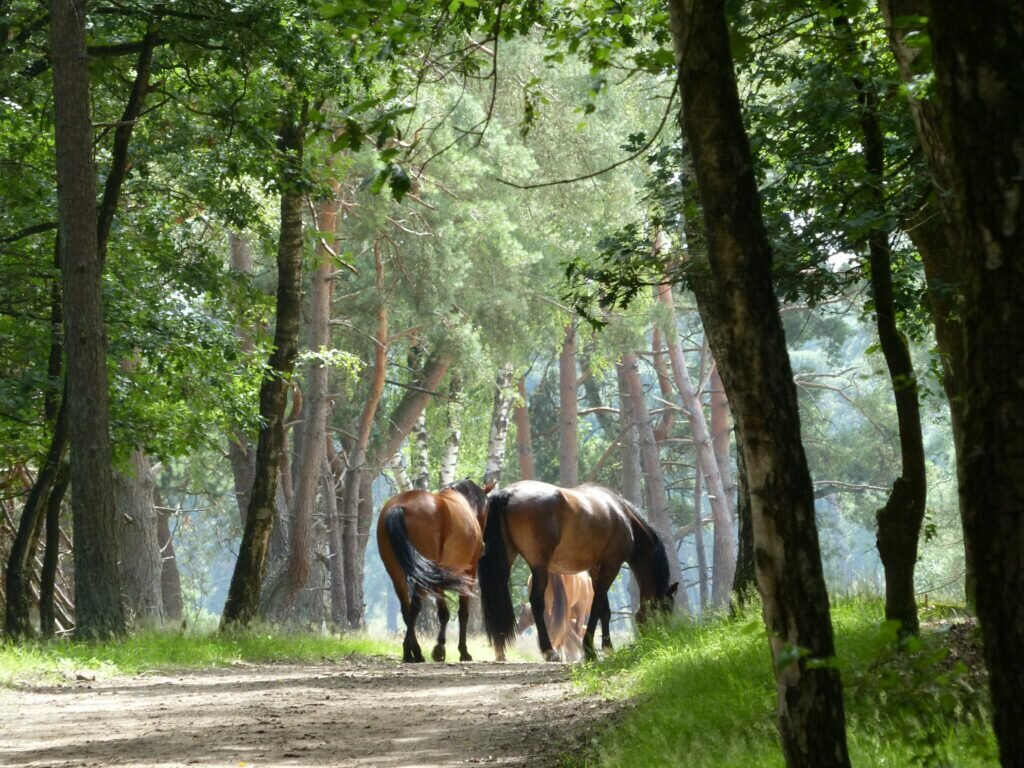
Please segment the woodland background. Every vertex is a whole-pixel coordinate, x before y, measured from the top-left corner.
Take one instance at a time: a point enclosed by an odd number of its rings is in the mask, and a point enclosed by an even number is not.
[[[0,15],[0,165],[0,478],[5,634],[103,637],[142,627],[197,628],[265,621],[319,631],[394,630],[399,620],[369,535],[382,501],[408,486],[435,489],[458,478],[604,483],[635,503],[674,549],[679,613],[699,619],[749,599],[756,579],[754,549],[772,554],[776,576],[809,587],[798,636],[772,645],[781,682],[789,652],[805,678],[839,679],[800,660],[831,657],[827,594],[885,594],[885,617],[914,635],[922,602],[974,603],[975,562],[1002,564],[967,556],[957,476],[974,373],[966,365],[978,296],[956,256],[969,251],[970,206],[960,204],[956,142],[947,144],[940,48],[926,4],[874,3],[536,3],[245,2],[89,3],[86,23],[62,0],[51,7],[11,0]],[[775,427],[795,440],[788,459],[770,458],[756,436]],[[630,633],[628,578],[615,593],[619,632]],[[735,93],[735,133],[706,129]],[[762,290],[767,323],[729,303]],[[733,241],[752,243],[749,262],[717,261]],[[805,455],[810,474],[805,494],[788,495]],[[763,337],[757,356],[736,351]],[[764,605],[770,631],[781,615]],[[784,751],[798,749],[782,724]]]

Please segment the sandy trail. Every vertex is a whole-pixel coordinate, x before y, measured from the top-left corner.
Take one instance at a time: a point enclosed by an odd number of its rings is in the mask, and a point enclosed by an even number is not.
[[[351,660],[336,664],[239,666],[223,669],[78,682],[65,687],[41,687],[0,690],[0,766],[235,766],[362,766],[434,768],[480,764],[557,766],[559,756],[576,751],[582,741],[613,708],[608,703],[570,693],[568,667],[541,663],[488,663],[403,665],[387,660]]]

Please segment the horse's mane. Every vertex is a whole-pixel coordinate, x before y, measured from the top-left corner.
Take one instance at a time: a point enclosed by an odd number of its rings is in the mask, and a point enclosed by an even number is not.
[[[669,588],[670,574],[668,557],[665,545],[660,536],[642,516],[633,504],[618,494],[614,494],[622,504],[632,524],[635,534],[638,528],[652,544],[653,556],[652,568],[655,581],[655,587],[657,594],[662,594]],[[634,544],[634,550],[629,560],[631,565],[637,553],[637,546]]]
[[[483,490],[470,478],[465,478],[443,486],[442,490],[451,489],[456,491],[465,497],[476,510],[481,510],[486,503],[487,497]]]

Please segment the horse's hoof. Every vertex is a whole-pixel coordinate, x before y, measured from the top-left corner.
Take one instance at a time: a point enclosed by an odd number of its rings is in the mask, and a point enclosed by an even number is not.
[[[550,662],[560,662],[561,659],[557,651],[553,649],[549,649],[542,652],[545,661]]]
[[[495,661],[498,662],[505,662],[506,660],[504,653],[496,653],[495,656]]]
[[[446,656],[445,645],[436,645],[432,651],[432,658],[434,662],[441,662],[445,661]]]
[[[473,660],[469,652],[464,649],[460,649],[460,662],[469,662]]]

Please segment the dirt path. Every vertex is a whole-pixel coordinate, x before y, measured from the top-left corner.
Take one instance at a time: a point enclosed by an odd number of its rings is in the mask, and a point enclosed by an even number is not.
[[[149,675],[105,681],[79,681],[70,686],[0,690],[0,766],[161,766],[358,766],[428,768],[482,764],[556,766],[559,756],[576,751],[581,741],[611,709],[611,704],[571,694],[568,667],[537,663],[405,664],[372,660],[310,666],[284,665],[250,666],[168,675]]]

